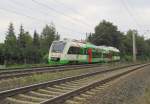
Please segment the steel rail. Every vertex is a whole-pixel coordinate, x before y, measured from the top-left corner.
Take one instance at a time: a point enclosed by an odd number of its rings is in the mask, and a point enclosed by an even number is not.
[[[114,68],[107,70],[99,71],[91,73],[88,73],[76,76],[70,77],[65,78],[56,80],[50,81],[43,83],[35,84],[23,87],[13,89],[0,92],[0,99],[6,99],[4,98],[9,97],[19,94],[24,93],[35,90],[48,87],[51,86],[61,84],[63,83],[72,81],[77,80],[91,76],[92,76],[104,73],[113,71],[122,69],[123,68],[127,68],[132,66],[136,66],[138,64],[134,65],[133,64],[131,65],[123,66],[115,68]]]
[[[76,89],[72,91],[59,96],[57,96],[54,98],[49,99],[46,101],[41,102],[40,104],[61,104],[67,100],[68,99],[78,95],[84,92],[94,88],[96,87],[104,84],[114,80],[124,75],[129,74],[129,73],[144,67],[150,65],[150,64],[146,64],[141,66],[140,66],[131,70],[126,71],[122,73],[115,75],[99,81],[93,83],[80,88]]]
[[[6,79],[16,77],[21,77],[29,75],[36,74],[34,73],[39,74],[49,72],[65,71],[69,70],[80,69],[84,68],[99,67],[103,65],[100,64],[85,64],[81,65],[71,65],[63,66],[51,67],[37,68],[28,69],[22,70],[24,69],[10,71],[6,71],[0,72],[0,80],[2,79]]]

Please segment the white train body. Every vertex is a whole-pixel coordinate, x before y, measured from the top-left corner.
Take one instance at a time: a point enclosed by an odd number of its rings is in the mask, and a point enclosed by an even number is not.
[[[120,56],[119,55],[120,51],[117,49],[113,47],[100,46],[96,46],[88,43],[76,41],[77,40],[66,40],[68,39],[61,41],[54,41],[51,46],[49,51],[49,55],[48,60],[50,64],[57,64],[55,63],[61,64],[65,64],[74,62],[79,63],[83,63],[100,62],[116,61],[120,60]]]

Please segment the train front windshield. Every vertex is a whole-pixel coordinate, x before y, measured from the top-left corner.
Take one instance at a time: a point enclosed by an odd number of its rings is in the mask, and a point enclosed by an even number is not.
[[[58,53],[62,53],[66,44],[67,43],[61,42],[54,42],[52,46],[52,50],[50,51]]]

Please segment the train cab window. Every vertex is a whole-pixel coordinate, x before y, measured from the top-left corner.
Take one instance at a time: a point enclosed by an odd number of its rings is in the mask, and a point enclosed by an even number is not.
[[[80,54],[80,48],[78,47],[70,47],[68,51],[68,54]]]
[[[66,43],[59,41],[61,42],[54,42],[52,45],[52,50],[50,51],[58,53],[62,53],[65,47]]]

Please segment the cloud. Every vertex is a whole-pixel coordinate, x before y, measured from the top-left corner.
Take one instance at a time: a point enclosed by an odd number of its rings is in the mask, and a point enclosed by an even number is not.
[[[15,26],[15,29],[18,30],[21,23],[22,24],[24,25],[25,30],[30,31],[32,34],[35,28],[38,32],[41,32],[43,27],[47,24],[51,23],[52,21],[55,25],[57,30],[61,35],[63,37],[74,38],[78,39],[85,38],[85,33],[88,32],[94,32],[94,28],[98,23],[104,19],[105,19],[112,22],[116,25],[118,26],[121,31],[126,31],[130,28],[133,29],[137,28],[140,32],[142,34],[146,31],[143,31],[149,29],[150,22],[149,17],[150,19],[150,9],[149,5],[150,1],[146,0],[138,0],[140,1],[134,0],[124,0],[124,3],[121,2],[121,0],[115,0],[117,1],[111,0],[37,0],[37,1],[49,6],[48,7],[48,8],[41,5],[39,5],[35,3],[31,0],[19,1],[21,0],[5,0],[0,2],[0,8],[0,42],[4,42],[5,33],[7,30],[9,22],[13,22]],[[138,29],[135,22],[136,21],[141,25]],[[10,10],[9,12],[6,10]],[[15,11],[15,14],[14,12],[10,11]],[[127,6],[127,8],[124,7]],[[129,11],[127,9],[128,7]],[[18,31],[15,32],[18,33]]]

